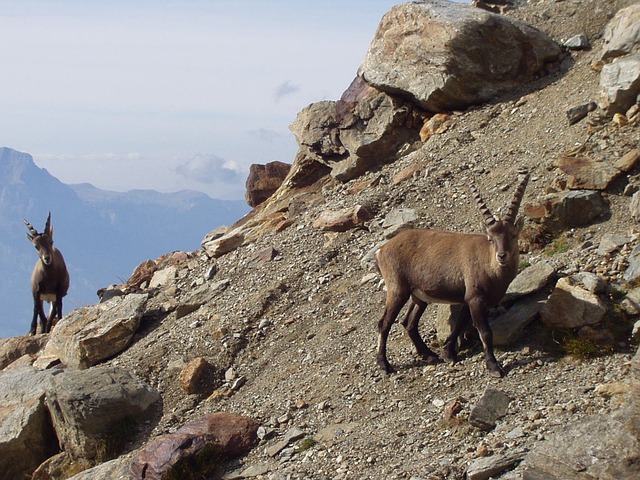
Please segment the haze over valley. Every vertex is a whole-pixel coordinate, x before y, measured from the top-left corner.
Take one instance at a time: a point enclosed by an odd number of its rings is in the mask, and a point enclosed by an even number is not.
[[[61,182],[46,170],[37,166],[31,155],[8,148],[0,148],[0,268],[3,273],[0,283],[0,301],[3,311],[0,321],[0,338],[27,334],[32,314],[32,302],[29,287],[30,274],[37,259],[36,253],[26,237],[26,229],[22,219],[27,219],[39,232],[43,231],[47,215],[51,210],[55,244],[63,253],[70,272],[71,284],[69,294],[64,298],[63,314],[81,306],[97,302],[97,289],[126,281],[137,264],[176,250],[192,251],[200,248],[200,242],[207,233],[221,225],[234,223],[250,209],[243,200],[229,201],[215,200],[203,193],[192,191],[161,193],[151,190],[132,190],[124,193],[101,190],[89,184],[68,185]]]

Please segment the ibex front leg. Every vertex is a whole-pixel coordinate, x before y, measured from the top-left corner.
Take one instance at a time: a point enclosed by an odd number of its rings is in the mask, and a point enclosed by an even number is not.
[[[40,319],[41,333],[46,333],[46,328],[47,318],[45,314],[43,306],[43,302],[38,293],[34,297],[34,301],[33,316],[29,333],[32,336],[36,334],[37,328],[38,318]]]
[[[493,351],[493,336],[487,320],[487,308],[483,301],[479,299],[471,299],[468,303],[473,323],[479,334],[482,342],[486,366],[491,376],[498,377],[504,377],[505,373],[502,367],[497,360]]]

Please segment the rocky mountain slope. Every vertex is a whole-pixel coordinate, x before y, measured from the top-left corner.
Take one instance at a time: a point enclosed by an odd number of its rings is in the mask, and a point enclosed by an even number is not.
[[[355,82],[342,100],[356,99],[353,117],[331,116],[346,103],[316,105],[301,113],[292,126],[302,148],[285,182],[269,199],[227,231],[211,233],[199,251],[174,253],[142,266],[130,281],[107,293],[113,300],[69,315],[31,352],[18,340],[1,346],[4,360],[25,354],[0,374],[20,376],[26,364],[51,367],[71,385],[95,385],[96,380],[77,380],[75,372],[123,372],[143,381],[161,400],[142,395],[126,426],[126,442],[113,451],[121,456],[72,478],[154,478],[162,447],[183,438],[185,425],[216,412],[228,412],[255,420],[259,443],[246,455],[223,461],[208,451],[165,478],[188,478],[186,465],[215,465],[203,478],[325,479],[382,478],[441,479],[636,478],[640,471],[637,392],[640,363],[631,330],[638,316],[633,270],[637,227],[632,198],[640,183],[637,179],[638,105],[619,114],[589,105],[603,100],[600,84],[605,27],[619,9],[637,3],[630,0],[543,0],[505,11],[504,15],[542,30],[559,44],[583,34],[591,48],[567,49],[533,78],[475,106],[434,116],[406,103],[406,97],[382,98]],[[494,212],[509,205],[518,169],[525,167],[532,174],[522,209],[528,220],[521,237],[523,273],[547,266],[552,272],[536,287],[495,311],[496,321],[525,303],[536,307],[516,336],[495,348],[508,376],[497,380],[486,373],[479,342],[470,335],[457,364],[424,365],[398,324],[389,338],[389,359],[398,372],[387,376],[375,366],[377,322],[382,313],[385,293],[371,264],[371,251],[394,231],[407,225],[463,231],[479,231],[482,218],[467,188],[473,180]],[[53,415],[61,453],[44,463],[33,478],[66,478],[85,467],[117,455],[61,428]],[[438,351],[448,311],[430,305],[421,322],[421,335]],[[382,116],[392,127],[377,138],[375,148],[366,148],[374,123]],[[49,411],[64,410],[64,394],[46,394]],[[595,311],[598,319],[587,325],[553,324],[559,318],[591,319]],[[385,113],[367,118],[363,101],[372,99]],[[380,149],[397,152],[390,158],[376,158]],[[361,127],[360,146],[349,134]],[[77,445],[92,445],[82,459]]]

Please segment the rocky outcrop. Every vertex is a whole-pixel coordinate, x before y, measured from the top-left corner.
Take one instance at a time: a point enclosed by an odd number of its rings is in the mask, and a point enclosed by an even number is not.
[[[430,0],[425,2],[406,3],[395,6],[384,16],[368,51],[360,72],[365,81],[381,90],[410,99],[422,108],[435,113],[459,109],[490,100],[531,80],[561,54],[561,48],[544,33],[522,23],[460,3],[453,3],[442,0]]]
[[[245,198],[249,206],[255,207],[267,200],[280,186],[290,171],[292,165],[277,161],[273,161],[264,165],[258,164],[251,165],[246,183],[246,189]]]
[[[402,147],[418,140],[422,121],[420,114],[410,103],[382,92],[368,85],[361,77],[357,77],[338,102],[326,101],[313,104],[302,110],[290,127],[300,147],[299,157],[313,159],[329,168],[332,176],[343,182],[353,179],[378,166],[393,161]]]

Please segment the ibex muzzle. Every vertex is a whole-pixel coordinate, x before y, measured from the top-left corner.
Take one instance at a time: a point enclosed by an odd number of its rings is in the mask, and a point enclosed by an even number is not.
[[[31,280],[31,287],[34,303],[33,317],[29,334],[35,335],[37,328],[37,320],[40,316],[41,333],[49,333],[53,327],[55,319],[60,320],[62,316],[62,298],[67,294],[69,286],[69,276],[62,253],[53,245],[53,229],[51,225],[51,214],[49,213],[43,233],[39,233],[27,220],[23,220],[29,231],[27,237],[37,250],[39,258],[32,273]],[[44,314],[43,301],[51,302],[52,306],[49,318]]]
[[[411,298],[412,302],[402,323],[415,346],[418,354],[428,362],[440,361],[439,357],[426,346],[418,331],[418,322],[428,303],[466,304],[466,311],[456,323],[444,346],[444,360],[451,362],[457,361],[456,340],[466,325],[470,316],[481,337],[487,368],[492,375],[501,377],[505,373],[493,354],[493,336],[487,321],[487,309],[499,303],[517,272],[519,261],[518,238],[524,219],[515,220],[530,176],[524,172],[505,217],[501,221],[493,216],[475,187],[471,187],[473,195],[485,219],[485,234],[465,234],[447,231],[415,229],[402,232],[382,246],[376,254],[378,266],[387,287],[385,311],[378,324],[378,342],[377,363],[387,373],[394,371],[386,358],[386,348],[389,331],[402,308]]]

